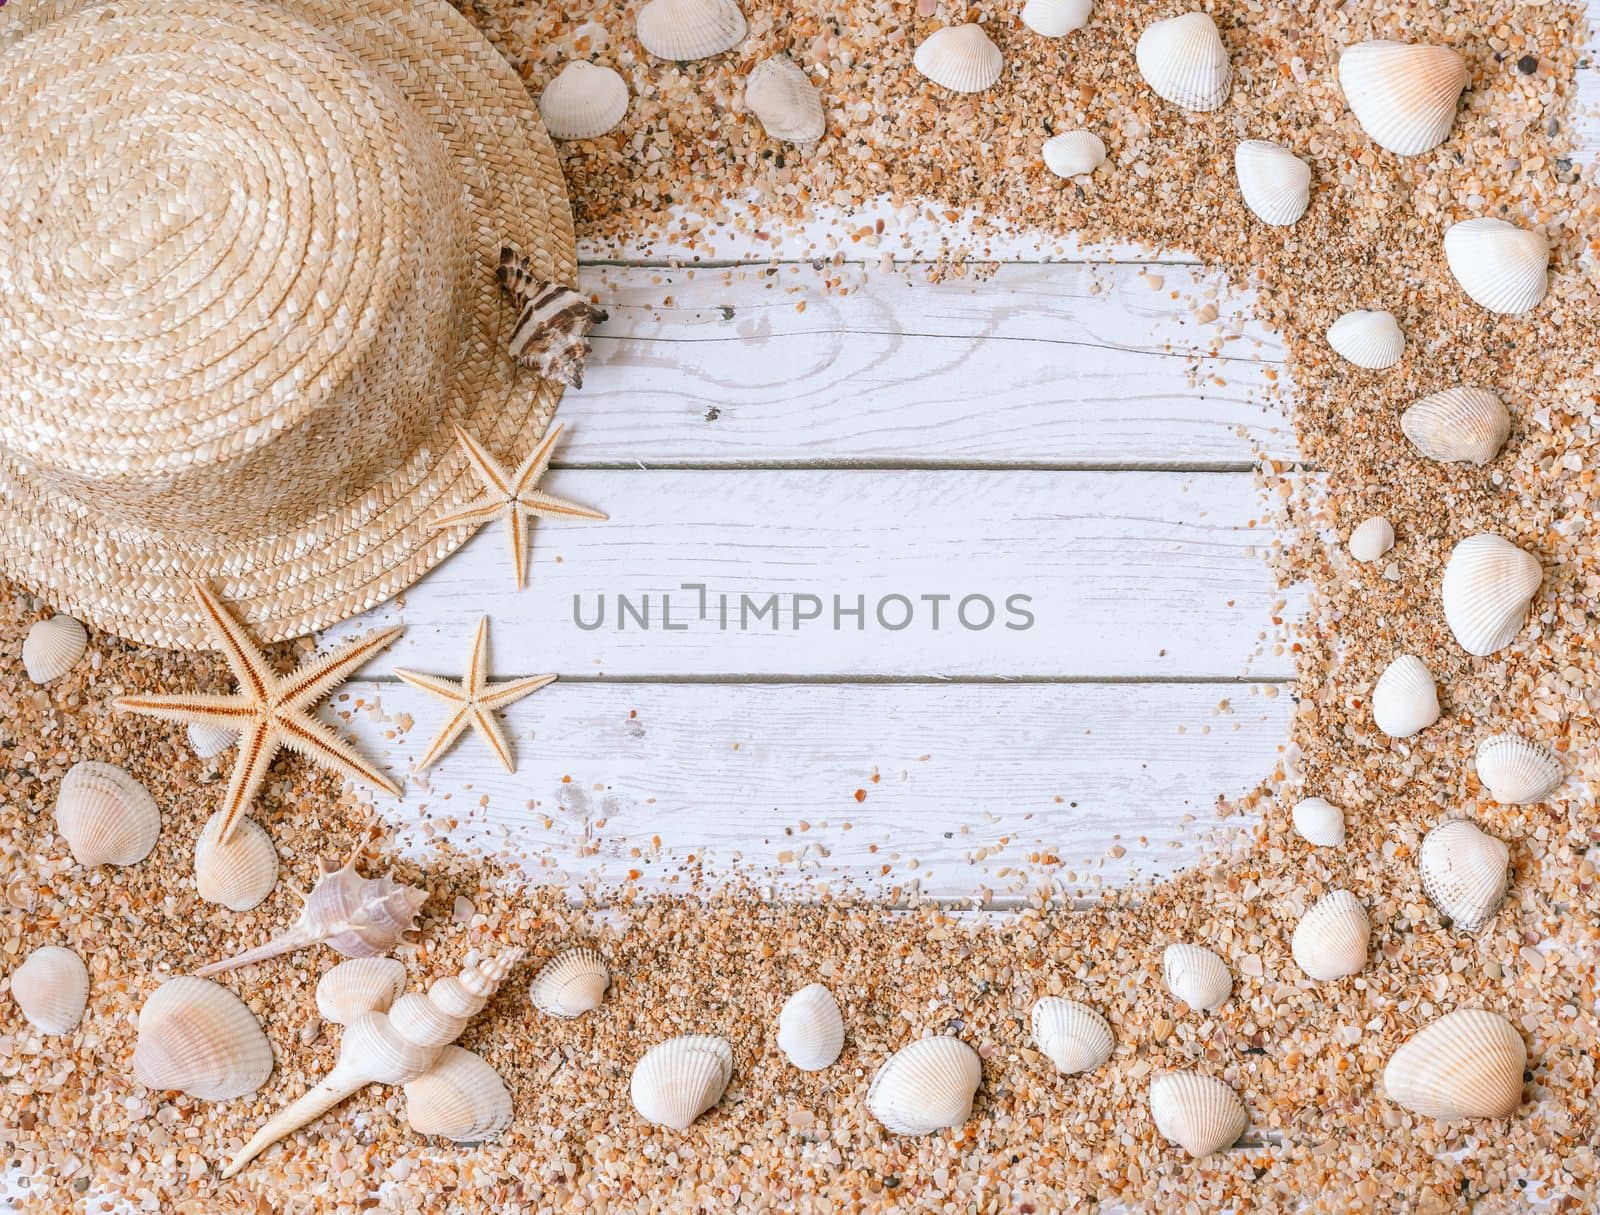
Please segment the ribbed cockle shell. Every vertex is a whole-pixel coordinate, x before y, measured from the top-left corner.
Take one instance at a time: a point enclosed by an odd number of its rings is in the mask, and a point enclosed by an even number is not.
[[[735,0],[650,0],[638,12],[636,31],[639,41],[650,54],[661,59],[675,61],[691,61],[713,56],[731,49],[743,40],[747,32],[747,21]]]
[[[511,1095],[500,1075],[476,1054],[454,1045],[445,1045],[429,1070],[404,1085],[408,1123],[419,1134],[441,1136],[456,1142],[477,1143],[495,1137],[510,1125],[513,1115]]]
[[[842,1015],[837,1002],[827,987],[819,983],[813,983],[793,993],[780,1010],[777,1035],[777,1044],[793,1066],[806,1071],[823,1070],[835,1062],[843,1048],[845,1031]]]
[[[70,1033],[80,1023],[86,1003],[89,987],[88,972],[81,958],[71,950],[60,946],[44,946],[33,951],[10,977],[11,993],[29,1024],[42,1033],[54,1035]]]
[[[801,144],[816,142],[824,135],[826,124],[820,93],[802,68],[786,55],[776,55],[762,61],[751,70],[745,82],[745,102],[770,138]]]
[[[1318,847],[1333,847],[1343,844],[1345,837],[1345,826],[1343,811],[1321,797],[1308,797],[1298,802],[1292,810],[1292,820],[1295,832],[1308,842]]]
[[[1208,1011],[1218,1008],[1229,999],[1232,988],[1231,974],[1226,963],[1219,955],[1204,947],[1185,943],[1168,945],[1163,954],[1162,967],[1164,982],[1174,996],[1192,1009]]]
[[[83,624],[70,616],[56,615],[31,625],[23,642],[22,653],[24,669],[35,684],[47,684],[66,674],[82,657],[87,647],[87,633]]]
[[[952,1036],[935,1036],[919,1039],[902,1048],[882,1064],[874,1076],[867,1095],[868,1107],[875,1118],[892,1133],[904,1135],[924,1135],[961,1125],[970,1116],[973,1101],[982,1078],[981,1058],[969,1045]]]
[[[610,982],[609,970],[601,954],[590,948],[573,948],[563,952],[545,964],[531,983],[529,993],[532,1004],[541,1011],[560,1018],[574,1018],[599,1007]]]
[[[1021,20],[1027,28],[1045,37],[1061,37],[1086,25],[1092,12],[1093,0],[1026,0],[1021,10]]]
[[[1526,805],[1543,801],[1561,784],[1564,774],[1560,761],[1550,748],[1517,735],[1506,733],[1485,737],[1476,748],[1475,765],[1478,778],[1497,803],[1504,805]]]
[[[166,982],[147,999],[139,1015],[137,1045],[132,1059],[135,1078],[153,1090],[179,1090],[202,1100],[229,1100],[255,1091],[267,1078],[273,1067],[273,1051],[254,1014],[236,995],[214,982],[182,975]]]
[[[1370,925],[1365,910],[1351,892],[1337,889],[1314,903],[1299,922],[1292,937],[1291,950],[1295,962],[1312,980],[1331,981],[1359,973],[1366,965]]]
[[[1329,328],[1326,335],[1330,347],[1343,358],[1359,367],[1371,370],[1387,369],[1399,362],[1404,353],[1405,339],[1396,319],[1391,313],[1381,310],[1359,310],[1343,314]]]
[[[1521,1103],[1524,1072],[1527,1062],[1526,1045],[1513,1025],[1495,1012],[1462,1008],[1437,1019],[1402,1045],[1392,1056],[1383,1073],[1384,1091],[1391,1100],[1421,1115],[1435,1119],[1496,1118],[1511,1115]]]
[[[315,1001],[319,1016],[328,1023],[346,1026],[368,1012],[387,1012],[404,990],[407,976],[405,965],[393,957],[367,957],[347,960],[333,967],[320,978],[315,991]]]
[[[1205,12],[1193,12],[1156,22],[1143,31],[1136,45],[1136,64],[1144,80],[1158,96],[1186,110],[1209,111],[1220,107],[1227,98],[1231,81],[1231,66],[1227,50],[1213,19]]]
[[[219,843],[218,836],[228,817],[226,811],[218,811],[205,824],[196,841],[195,862],[196,889],[202,898],[235,911],[246,911],[258,905],[273,890],[278,872],[278,858],[271,838],[261,826],[248,818],[237,818],[232,836],[226,843]]]
[[[1070,178],[1093,173],[1106,159],[1106,148],[1100,137],[1089,131],[1075,130],[1056,135],[1044,142],[1042,153],[1047,168],[1057,177]]]
[[[930,35],[917,48],[914,55],[914,65],[918,72],[936,84],[955,92],[968,93],[983,91],[998,81],[1004,66],[1002,54],[980,25],[969,23],[941,28]]]
[[[721,1037],[709,1035],[685,1035],[662,1042],[651,1048],[636,1064],[630,1082],[631,1100],[637,1112],[649,1122],[683,1131],[720,1099],[732,1075],[732,1052],[729,1043]]]
[[[1487,834],[1468,820],[1454,819],[1435,827],[1422,841],[1418,861],[1423,889],[1429,899],[1458,929],[1475,933],[1491,921],[1507,893],[1510,852],[1506,844]]]
[[[1443,242],[1449,269],[1467,295],[1483,307],[1498,314],[1519,315],[1532,310],[1543,300],[1548,288],[1548,240],[1541,232],[1525,229],[1499,218],[1484,217],[1460,222],[1448,229]]]
[[[1180,1145],[1191,1157],[1200,1158],[1229,1147],[1243,1134],[1248,1125],[1248,1115],[1242,1102],[1232,1088],[1222,1080],[1201,1073],[1174,1071],[1159,1073],[1151,1079],[1149,1094],[1151,1114],[1157,1128],[1164,1137]]]
[[[1382,147],[1404,157],[1424,153],[1444,141],[1450,133],[1459,96],[1469,80],[1462,57],[1448,47],[1409,44],[1384,40],[1371,40],[1344,49],[1338,64],[1338,77],[1347,102],[1366,134]]]
[[[1110,1058],[1116,1043],[1110,1024],[1100,1013],[1088,1005],[1069,999],[1048,996],[1040,999],[1033,1006],[1030,1016],[1031,1037],[1040,1050],[1050,1058],[1060,1072],[1070,1075],[1094,1070]]]
[[[553,139],[566,141],[597,138],[608,133],[622,121],[628,109],[629,95],[626,83],[614,69],[584,60],[575,60],[568,63],[545,87],[539,99],[540,112],[548,132]]]
[[[1376,681],[1371,694],[1371,705],[1374,722],[1383,733],[1394,738],[1409,737],[1437,721],[1440,714],[1436,685],[1430,671],[1420,659],[1412,655],[1403,655],[1390,663]]]
[[[118,766],[95,761],[85,761],[75,764],[62,779],[55,808],[56,825],[77,861],[88,868],[103,865],[126,866],[142,861],[154,848],[160,829],[160,814],[155,802],[143,786]]]
[[[1250,211],[1264,223],[1274,226],[1288,226],[1296,222],[1308,208],[1312,173],[1309,165],[1287,149],[1264,140],[1245,140],[1236,147],[1234,158],[1235,173],[1243,199]]]
[[[1375,516],[1364,521],[1351,533],[1347,545],[1350,554],[1355,560],[1365,563],[1376,561],[1392,548],[1395,540],[1394,528],[1385,517]]]
[[[1406,437],[1423,456],[1446,462],[1467,462],[1482,466],[1493,460],[1503,446],[1510,432],[1510,417],[1501,399],[1493,390],[1468,386],[1460,386],[1431,394],[1418,400],[1401,415],[1401,428]]]
[[[1441,592],[1446,621],[1458,643],[1472,655],[1487,656],[1510,644],[1524,624],[1530,602],[1542,582],[1541,566],[1535,557],[1498,535],[1483,533],[1463,539],[1453,550],[1444,573]]]

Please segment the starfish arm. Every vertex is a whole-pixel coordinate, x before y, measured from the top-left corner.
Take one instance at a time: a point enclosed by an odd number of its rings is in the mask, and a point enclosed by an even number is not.
[[[281,682],[278,703],[297,708],[319,700],[361,666],[402,634],[403,626],[396,625],[370,634],[300,667]]]
[[[396,669],[393,674],[406,684],[439,697],[453,704],[463,704],[469,702],[471,698],[461,684],[445,677],[403,669]]]
[[[236,619],[213,592],[201,582],[191,583],[192,592],[217,649],[224,657],[244,692],[258,701],[265,700],[277,677],[270,664]]]
[[[340,737],[325,723],[305,713],[281,718],[276,723],[282,745],[354,782],[369,785],[394,796],[400,796],[400,786],[359,754],[350,743]]]
[[[426,753],[414,764],[414,771],[421,772],[437,761],[449,748],[472,721],[474,709],[472,703],[461,704],[442,726],[430,745]]]
[[[253,803],[279,747],[273,731],[265,722],[258,720],[240,732],[234,766],[221,809],[223,817],[217,835],[217,843],[222,844],[228,842],[240,821]]]
[[[469,654],[468,666],[462,680],[462,687],[467,691],[469,698],[476,699],[478,695],[485,687],[487,674],[488,638],[489,617],[485,616],[480,618]]]
[[[446,530],[457,527],[477,527],[492,521],[506,509],[507,499],[485,493],[458,510],[445,514],[433,522],[434,530]]]
[[[558,496],[539,491],[521,495],[518,501],[524,511],[536,516],[578,518],[603,521],[609,519],[605,513]]]
[[[515,773],[515,768],[510,745],[499,722],[489,710],[479,704],[473,708],[473,723],[477,731],[498,758],[508,773]]]
[[[526,568],[527,528],[526,517],[521,510],[514,508],[507,512],[507,539],[510,551],[516,587],[520,590],[526,585]]]
[[[492,712],[500,710],[528,696],[555,681],[557,676],[553,674],[544,674],[500,684],[486,686],[475,701],[480,707]]]
[[[503,498],[512,496],[511,481],[503,467],[478,441],[458,424],[453,427],[459,443],[465,454],[474,473],[486,488],[494,491]]]
[[[518,467],[511,479],[511,492],[513,496],[520,495],[539,482],[547,470],[552,459],[555,446],[564,428],[564,424],[556,423],[548,432],[539,444]]]
[[[248,697],[236,695],[217,695],[201,693],[168,695],[129,695],[116,698],[113,702],[115,710],[154,717],[171,722],[208,724],[239,730],[258,717],[258,711]]]

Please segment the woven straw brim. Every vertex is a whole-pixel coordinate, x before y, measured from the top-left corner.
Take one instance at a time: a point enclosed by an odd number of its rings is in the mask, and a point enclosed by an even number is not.
[[[392,473],[295,526],[250,528],[223,541],[185,540],[181,531],[155,533],[47,493],[0,458],[0,568],[57,608],[118,636],[161,647],[203,648],[208,644],[188,584],[205,580],[266,642],[302,635],[372,608],[413,583],[467,539],[466,531],[438,532],[431,521],[471,500],[478,489],[451,435],[457,422],[512,464],[540,438],[559,402],[559,387],[515,367],[506,350],[516,312],[495,281],[499,250],[505,242],[520,248],[540,278],[571,283],[576,272],[571,216],[559,164],[531,99],[514,70],[467,20],[442,0],[278,0],[275,5],[333,39],[404,94],[416,115],[436,129],[464,187],[472,273],[462,355],[453,368],[431,433]],[[0,11],[0,46],[100,4],[101,0],[14,0]]]

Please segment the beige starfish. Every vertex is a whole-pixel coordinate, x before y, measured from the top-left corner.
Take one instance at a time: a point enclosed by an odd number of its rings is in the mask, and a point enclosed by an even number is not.
[[[466,673],[460,681],[401,669],[394,674],[408,684],[445,701],[455,709],[415,768],[419,773],[436,761],[470,724],[484,739],[499,758],[507,772],[515,772],[510,746],[494,713],[546,686],[558,677],[553,674],[533,676],[497,685],[487,684],[487,634],[489,619],[485,617],[480,620],[469,655]]]
[[[241,689],[231,696],[195,692],[171,695],[126,695],[113,701],[117,710],[156,717],[167,721],[211,725],[238,732],[238,751],[224,802],[219,842],[226,842],[256,796],[272,761],[285,747],[349,779],[398,796],[399,786],[358,754],[351,745],[313,715],[316,706],[332,689],[403,632],[401,625],[382,630],[307,663],[285,677],[278,674],[224,605],[208,588],[197,583],[191,586],[217,650],[224,656]]]
[[[606,514],[536,489],[547,470],[563,426],[554,425],[536,449],[510,474],[470,435],[458,425],[453,428],[472,469],[484,488],[479,496],[465,506],[440,518],[435,525],[439,530],[460,526],[478,526],[503,517],[505,521],[517,588],[525,586],[526,576],[527,519],[544,516],[606,520]]]

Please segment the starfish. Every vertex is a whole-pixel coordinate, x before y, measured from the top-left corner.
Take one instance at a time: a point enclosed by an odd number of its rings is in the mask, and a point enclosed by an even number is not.
[[[401,625],[382,630],[305,664],[286,677],[279,675],[220,600],[205,586],[195,582],[191,588],[217,650],[224,656],[240,687],[232,696],[195,692],[171,695],[125,695],[113,701],[116,709],[174,722],[212,725],[238,732],[238,749],[224,804],[218,843],[226,843],[263,784],[268,768],[281,749],[287,748],[340,775],[399,796],[400,786],[360,756],[349,743],[313,715],[315,706],[354,671],[403,632]]]
[[[394,674],[406,683],[443,700],[454,710],[414,770],[420,772],[436,761],[470,724],[484,739],[499,758],[507,772],[516,771],[509,744],[494,713],[546,686],[558,677],[553,674],[533,676],[493,686],[486,682],[488,616],[480,620],[468,659],[467,670],[460,681],[397,668]]]
[[[521,589],[526,583],[527,519],[546,516],[606,520],[606,514],[536,489],[547,470],[563,427],[558,423],[528,457],[509,475],[481,444],[458,425],[453,428],[472,470],[484,488],[477,498],[436,521],[436,529],[481,525],[503,517],[507,526],[507,534],[517,587]]]

